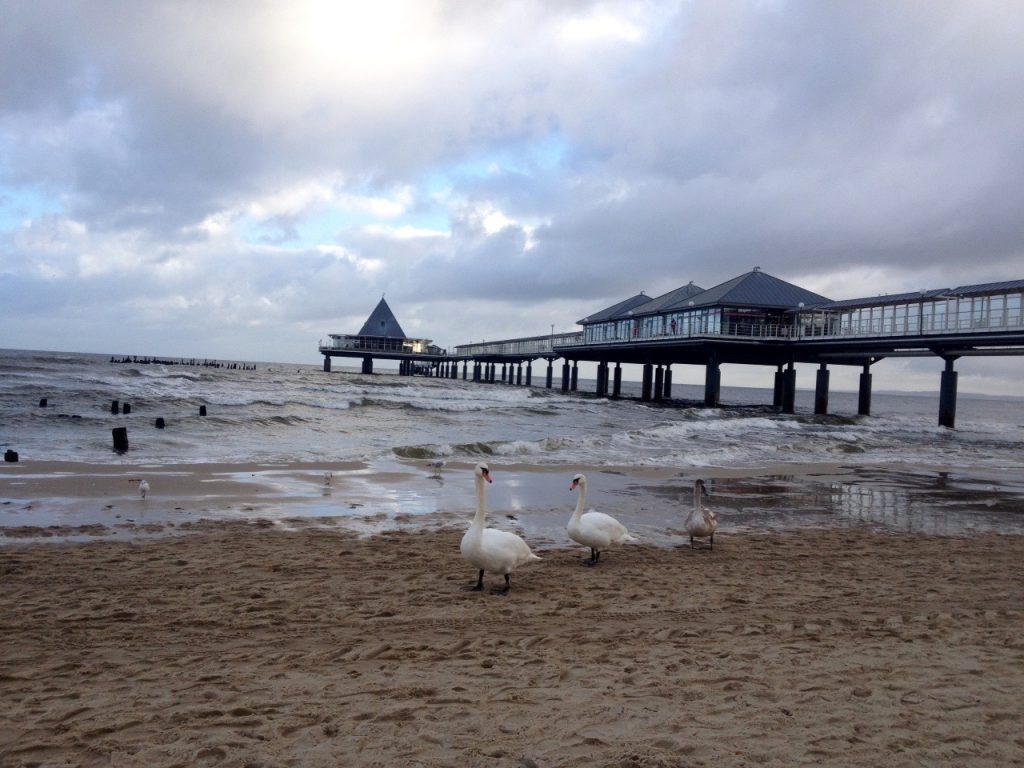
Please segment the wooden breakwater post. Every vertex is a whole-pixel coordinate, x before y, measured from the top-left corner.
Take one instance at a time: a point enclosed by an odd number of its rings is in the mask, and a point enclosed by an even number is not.
[[[41,398],[39,402],[39,407],[42,408],[46,408],[48,404],[48,402],[47,398]]]
[[[122,414],[123,414],[127,415],[131,413],[131,407],[130,403],[124,403],[122,407]]]
[[[114,452],[122,453],[127,452],[129,448],[128,442],[127,429],[126,427],[116,427],[112,429],[113,445]]]
[[[15,451],[10,449],[6,449],[4,456],[4,461],[8,463],[17,463],[19,460],[19,454]]]
[[[162,416],[155,419],[155,427],[158,429],[165,429],[165,420]]]
[[[201,405],[199,409],[199,416],[204,417],[207,415],[207,406],[205,405]]]
[[[111,414],[118,414],[120,410],[120,405],[118,400],[113,400],[111,404],[110,409]]]

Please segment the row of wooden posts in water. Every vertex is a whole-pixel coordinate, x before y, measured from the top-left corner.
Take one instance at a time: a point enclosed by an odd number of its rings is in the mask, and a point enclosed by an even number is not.
[[[112,428],[113,450],[119,453],[127,452],[129,448],[127,427],[121,426]],[[110,410],[111,415],[130,415],[132,411],[131,403],[122,403],[116,399],[111,401]],[[18,453],[9,450],[5,456],[5,461],[12,462],[18,462]],[[157,417],[154,421],[155,428],[163,430],[166,426],[166,421],[164,417]],[[203,417],[207,416],[207,405],[200,405],[198,416]],[[42,398],[39,402],[39,408],[48,408],[48,398]]]

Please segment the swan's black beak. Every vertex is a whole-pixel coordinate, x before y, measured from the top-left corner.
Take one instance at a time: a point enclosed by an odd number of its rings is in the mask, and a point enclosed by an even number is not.
[[[492,483],[492,481],[490,475],[489,470],[482,470],[482,475],[484,478],[488,483]]]

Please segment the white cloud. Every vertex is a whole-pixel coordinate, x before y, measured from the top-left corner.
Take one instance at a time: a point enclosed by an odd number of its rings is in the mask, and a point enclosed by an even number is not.
[[[315,337],[369,311],[384,291],[404,322],[446,345],[461,343],[466,328],[513,336],[562,325],[644,288],[653,294],[693,280],[709,287],[757,265],[834,298],[1022,277],[1024,155],[1019,128],[1024,122],[1024,11],[992,1],[872,6],[732,0],[713,3],[663,2],[479,3],[397,0],[358,4],[323,1],[130,4],[100,1],[84,6],[45,0],[8,5],[0,42],[0,299],[19,308],[3,339],[7,346],[49,346],[54,336],[53,316],[72,319],[71,347],[129,339],[122,317],[134,310],[180,353],[225,357],[245,342],[313,358]],[[127,297],[145,284],[145,304]]]

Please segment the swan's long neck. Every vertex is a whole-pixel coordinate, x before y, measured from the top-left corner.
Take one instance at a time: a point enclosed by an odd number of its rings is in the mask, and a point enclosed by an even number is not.
[[[485,498],[486,494],[485,485],[486,482],[484,477],[478,474],[475,479],[477,502],[477,509],[470,528],[470,532],[477,536],[482,536],[482,532],[484,527],[486,514]]]
[[[692,520],[700,520],[703,514],[702,509],[702,488],[695,486],[693,496],[693,508],[689,518]]]
[[[578,520],[582,514],[585,507],[587,492],[587,486],[586,479],[584,478],[578,481],[577,486],[579,494],[575,510],[573,514],[573,519]]]

